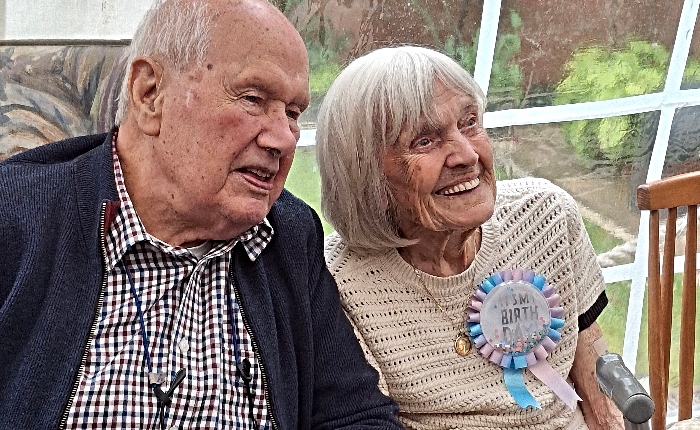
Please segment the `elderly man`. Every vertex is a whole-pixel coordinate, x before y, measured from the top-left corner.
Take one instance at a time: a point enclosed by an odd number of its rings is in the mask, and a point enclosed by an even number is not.
[[[134,37],[116,127],[111,133],[62,141],[19,154],[0,166],[0,428],[282,428],[398,428],[394,403],[377,391],[377,375],[367,363],[339,304],[337,289],[323,261],[321,223],[311,209],[283,189],[300,131],[296,121],[309,102],[307,54],[299,34],[279,11],[263,0],[165,0],[149,11]]]

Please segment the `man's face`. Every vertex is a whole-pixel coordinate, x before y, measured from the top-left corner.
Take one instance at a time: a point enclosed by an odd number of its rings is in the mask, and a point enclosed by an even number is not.
[[[301,134],[296,120],[309,103],[307,54],[300,37],[287,21],[261,7],[246,16],[238,11],[229,9],[219,13],[214,18],[211,45],[203,65],[191,67],[179,74],[166,67],[164,72],[162,121],[152,163],[168,179],[175,210],[181,209],[180,218],[193,229],[206,231],[204,239],[225,239],[235,236],[263,219],[281,192],[292,162],[297,140]]]

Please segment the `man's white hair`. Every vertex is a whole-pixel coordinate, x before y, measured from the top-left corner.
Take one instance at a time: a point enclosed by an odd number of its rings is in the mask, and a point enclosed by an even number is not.
[[[115,117],[115,124],[119,125],[123,119],[130,102],[130,96],[128,92],[128,83],[130,79],[130,68],[134,59],[139,56],[164,59],[179,73],[192,65],[202,65],[211,42],[212,17],[210,11],[210,3],[206,0],[193,1],[181,0],[156,0],[151,9],[146,13],[138,27],[128,49],[129,55],[125,65],[126,69],[120,93],[118,99],[118,107]]]

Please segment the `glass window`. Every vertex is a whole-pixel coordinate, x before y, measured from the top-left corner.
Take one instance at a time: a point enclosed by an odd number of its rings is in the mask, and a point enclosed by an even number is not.
[[[688,106],[676,110],[671,128],[663,169],[662,176],[670,176],[687,172],[700,170],[700,106]]]

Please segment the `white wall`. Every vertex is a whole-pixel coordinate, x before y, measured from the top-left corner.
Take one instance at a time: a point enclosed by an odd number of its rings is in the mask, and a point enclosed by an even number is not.
[[[130,39],[140,19],[152,3],[152,0],[0,0],[4,7],[0,6],[0,13],[4,10],[4,25],[0,23],[0,32],[4,27],[4,32],[0,33],[0,39],[8,40],[55,39],[102,39],[111,40]]]

